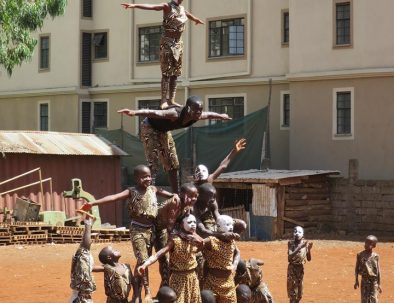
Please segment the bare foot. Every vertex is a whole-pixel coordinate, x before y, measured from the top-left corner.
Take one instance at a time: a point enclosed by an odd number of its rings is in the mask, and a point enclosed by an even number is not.
[[[151,295],[150,294],[147,294],[146,296],[145,294],[144,303],[153,303],[153,300]]]
[[[169,100],[168,102],[168,106],[174,106],[181,107],[182,105],[178,103],[175,102],[175,100]]]
[[[167,102],[164,102],[160,104],[160,109],[167,109],[169,105]]]

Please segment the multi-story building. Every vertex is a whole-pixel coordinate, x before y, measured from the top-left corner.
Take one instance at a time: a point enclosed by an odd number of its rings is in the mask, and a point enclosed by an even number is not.
[[[382,0],[377,3],[366,0],[214,0],[185,0],[181,5],[204,21],[206,25],[195,25],[190,21],[183,36],[185,48],[182,75],[179,79],[176,101],[182,104],[188,95],[202,95],[207,110],[228,112],[233,118],[245,115],[270,104],[270,130],[271,164],[272,168],[309,169],[338,169],[346,176],[348,159],[359,159],[359,177],[373,179],[394,179],[394,143],[390,135],[394,131],[392,90],[394,86],[394,40],[389,39],[394,1]],[[157,107],[160,99],[160,72],[158,52],[162,16],[160,11],[124,10],[120,4],[125,1],[89,0],[71,0],[64,16],[47,20],[43,28],[36,35],[39,41],[33,60],[15,69],[10,79],[4,71],[0,76],[0,129],[27,129],[78,132],[90,132],[97,127],[112,129],[121,128],[121,116],[115,112],[121,108]],[[135,135],[138,130],[138,119],[124,119],[124,129]],[[150,0],[149,3],[159,3],[163,0]]]

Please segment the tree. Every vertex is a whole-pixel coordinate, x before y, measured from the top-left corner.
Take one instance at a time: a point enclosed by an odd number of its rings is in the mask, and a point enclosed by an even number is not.
[[[44,20],[48,15],[53,18],[64,14],[67,3],[67,0],[0,0],[0,65],[5,67],[10,77],[15,66],[20,65],[25,61],[31,59],[34,49],[37,44],[37,40],[32,35],[33,32],[42,27]]]

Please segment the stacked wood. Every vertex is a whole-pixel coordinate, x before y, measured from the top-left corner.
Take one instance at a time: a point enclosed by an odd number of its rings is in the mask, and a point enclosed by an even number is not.
[[[300,184],[285,186],[285,205],[284,210],[285,234],[291,233],[295,225],[299,225],[303,227],[307,233],[310,232],[319,232],[323,223],[330,222],[332,217],[330,196],[329,193],[329,185],[326,177],[318,176],[312,177]]]
[[[57,226],[45,224],[38,222],[17,222],[14,224],[0,223],[0,245],[8,245],[17,244],[22,245],[54,243],[56,244],[77,243],[81,243],[84,227],[62,226]],[[101,243],[127,241],[130,239],[128,229],[93,229],[91,238],[93,243]]]

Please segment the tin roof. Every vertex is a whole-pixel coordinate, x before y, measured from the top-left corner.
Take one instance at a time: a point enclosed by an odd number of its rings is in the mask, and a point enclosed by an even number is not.
[[[250,170],[240,171],[225,173],[221,174],[219,178],[214,182],[223,183],[237,182],[252,183],[281,183],[281,180],[287,179],[304,178],[315,175],[336,175],[340,173],[339,171],[329,170],[273,170],[275,169],[261,170],[252,169]]]
[[[127,153],[103,138],[93,134],[71,133],[32,131],[0,131],[0,153],[18,153],[41,154],[64,155],[84,155],[107,156],[115,156],[127,155]]]

